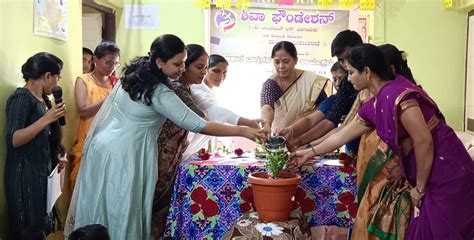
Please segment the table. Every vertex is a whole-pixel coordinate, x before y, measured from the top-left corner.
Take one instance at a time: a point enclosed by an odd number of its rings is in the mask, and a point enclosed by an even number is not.
[[[264,162],[251,156],[241,158],[215,156],[206,161],[193,160],[185,161],[179,166],[174,186],[174,191],[166,225],[165,236],[180,239],[220,239],[232,226],[234,222],[246,212],[254,210],[254,206],[252,192],[247,179],[249,173],[265,171]],[[335,160],[322,159],[316,162],[311,161],[296,172],[303,178],[296,191],[294,208],[300,208],[310,226],[332,225],[347,227],[352,225],[357,211],[357,205],[355,201],[357,194],[357,183],[355,169],[351,166],[342,166]]]

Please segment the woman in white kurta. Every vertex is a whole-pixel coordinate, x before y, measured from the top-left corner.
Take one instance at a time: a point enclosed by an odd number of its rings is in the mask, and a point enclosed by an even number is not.
[[[150,239],[152,202],[157,178],[157,135],[166,118],[188,130],[205,134],[225,136],[240,135],[239,131],[244,131],[247,138],[252,139],[265,136],[257,130],[246,127],[228,126],[212,122],[207,122],[192,111],[167,87],[162,82],[168,77],[176,79],[183,73],[186,54],[183,42],[176,36],[167,34],[159,37],[152,43],[149,58],[137,58],[127,67],[120,83],[116,85],[96,116],[88,135],[83,153],[83,158],[68,215],[65,233],[68,234],[72,228],[77,228],[90,224],[101,224],[108,227],[112,240]]]
[[[220,106],[213,91],[213,87],[219,87],[226,77],[228,65],[228,61],[223,56],[216,54],[210,54],[208,62],[208,66],[206,74],[202,80],[198,82],[189,81],[189,85],[191,85],[191,93],[195,104],[200,110],[204,112],[209,120],[227,124],[248,126],[254,128],[259,128],[259,119],[249,119],[238,115],[230,110]],[[194,154],[209,141],[211,137],[198,134],[196,134],[190,137],[190,144],[183,155],[186,158]]]

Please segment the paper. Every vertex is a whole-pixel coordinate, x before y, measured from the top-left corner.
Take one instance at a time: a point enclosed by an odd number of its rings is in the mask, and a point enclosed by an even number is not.
[[[46,210],[47,215],[51,212],[54,205],[57,200],[62,193],[61,186],[61,174],[62,173],[58,172],[58,168],[59,164],[57,164],[57,165],[48,177],[47,182],[47,189]]]
[[[158,29],[159,25],[159,10],[158,5],[154,4],[125,4],[125,29]]]

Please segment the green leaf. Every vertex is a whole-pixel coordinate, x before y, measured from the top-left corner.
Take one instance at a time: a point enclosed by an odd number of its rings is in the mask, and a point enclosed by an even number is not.
[[[196,172],[194,172],[197,168],[198,167],[190,164],[185,164],[185,169],[186,167],[189,171],[189,174],[194,177],[195,173]]]
[[[340,172],[342,173],[339,175],[339,179],[343,184],[345,181],[345,179],[347,175],[347,173]]]

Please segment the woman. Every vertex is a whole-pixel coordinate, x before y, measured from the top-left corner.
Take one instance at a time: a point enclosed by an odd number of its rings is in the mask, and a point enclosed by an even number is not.
[[[212,54],[209,58],[208,68],[206,74],[201,82],[197,82],[191,86],[191,92],[198,108],[202,110],[210,120],[230,124],[247,126],[255,128],[259,128],[259,121],[254,119],[248,119],[240,116],[227,109],[220,107],[214,94],[213,89],[215,87],[219,87],[224,81],[226,77],[228,65],[229,65],[227,61],[222,55]]]
[[[283,136],[287,139],[287,147],[291,150],[297,147],[301,144],[298,138],[294,138],[294,126],[299,126],[303,125],[308,126],[313,126],[325,118],[326,114],[330,111],[336,99],[336,95],[334,94],[327,98],[319,104],[317,110],[310,114],[299,119],[293,123],[289,126],[278,130],[276,135]],[[347,72],[339,62],[335,62],[331,68],[331,72],[333,80],[333,85],[336,91],[338,91],[342,80],[347,77]]]
[[[407,230],[409,218],[409,213],[397,215],[398,211],[392,211],[391,214],[384,214],[383,218],[374,217],[377,206],[383,204],[387,204],[387,202],[380,202],[381,193],[391,188],[390,191],[398,196],[400,196],[390,203],[395,205],[398,200],[400,206],[410,206],[409,191],[404,177],[400,175],[399,163],[399,159],[378,136],[376,130],[372,130],[362,135],[359,150],[357,157],[358,195],[358,210],[353,229],[351,239],[384,239],[388,236],[395,236],[402,240]],[[379,46],[385,58],[390,69],[394,75],[401,75],[410,81],[416,84],[406,60],[402,59],[402,53],[394,46],[390,44],[386,44]],[[363,103],[373,97],[367,89],[360,91],[359,95],[367,91],[370,96],[366,95],[360,102]],[[361,104],[359,104],[355,112],[359,109]],[[392,209],[397,210],[396,205]],[[354,119],[354,115],[350,120]]]
[[[163,123],[169,119],[179,126],[188,130],[206,134],[226,136],[239,135],[252,139],[264,137],[264,132],[253,128],[228,126],[212,122],[206,122],[186,106],[171,89],[162,84],[167,78],[176,79],[183,73],[186,54],[184,43],[174,35],[166,34],[159,37],[151,44],[149,61],[138,60],[126,67],[121,83],[116,86],[97,114],[85,143],[83,158],[67,219],[69,227],[66,234],[70,232],[70,227],[78,228],[90,224],[102,224],[108,228],[112,239],[150,239],[152,206],[157,178],[157,136]]]
[[[57,120],[61,117],[65,117],[66,107],[64,102],[53,107],[48,97],[51,93],[51,89],[56,86],[61,76],[63,62],[53,54],[42,52],[31,56],[22,66],[22,73],[26,83],[23,88],[17,88],[15,92],[8,98],[6,106],[7,122],[7,156],[5,168],[5,189],[7,204],[9,224],[9,239],[19,239],[19,234],[26,229],[39,229],[48,234],[53,231],[57,230],[59,218],[55,209],[49,214],[46,213],[47,185],[47,177],[60,161],[60,169],[64,168],[66,160],[63,147],[60,142],[60,129]]]
[[[88,48],[84,47],[82,48],[83,52],[83,59],[82,57],[83,65],[83,74],[90,73],[94,69],[94,65],[92,64],[93,60],[94,53]]]
[[[191,93],[197,107],[206,114],[206,116],[209,120],[229,124],[246,126],[254,128],[260,128],[259,124],[260,120],[256,119],[249,119],[242,117],[227,109],[220,106],[214,94],[213,88],[220,87],[221,83],[225,80],[227,74],[228,62],[222,55],[213,54],[209,56],[208,66],[203,81],[196,81],[191,84]],[[212,137],[199,134],[194,134],[190,140],[190,144],[189,146],[183,155],[186,158],[190,157],[206,144],[207,144]]]
[[[75,84],[75,98],[77,110],[79,114],[79,122],[77,130],[77,138],[75,144],[72,148],[69,155],[71,156],[71,172],[70,177],[71,187],[73,190],[80,166],[80,164],[84,142],[88,131],[92,123],[93,118],[100,108],[106,96],[111,92],[113,84],[118,80],[113,75],[116,69],[120,64],[119,62],[120,50],[116,44],[112,42],[105,41],[101,43],[96,47],[93,59],[95,67],[93,71],[77,77]]]
[[[273,47],[271,55],[276,72],[263,84],[261,95],[261,119],[265,121],[264,128],[269,134],[277,130],[289,126],[299,118],[307,114],[324,100],[327,96],[324,90],[327,79],[312,72],[300,70],[295,68],[298,60],[296,49],[292,42],[284,41],[280,41]]]
[[[177,169],[182,160],[184,160],[182,156],[188,145],[187,138],[189,131],[178,126],[168,119],[162,126],[158,139],[158,181],[156,185],[155,194],[153,203],[152,222],[152,237],[157,239],[163,235],[167,216],[173,192],[173,185]],[[208,55],[202,46],[195,44],[191,44],[186,46],[188,56],[185,62],[185,70],[181,77],[176,81],[167,80],[164,84],[175,92],[178,97],[193,111],[201,117],[205,117],[205,114],[196,107],[192,97],[189,85],[192,82],[200,82],[204,76],[207,66]]]
[[[357,90],[368,89],[375,97],[365,103],[360,109],[356,118],[346,127],[317,146],[296,152],[289,163],[293,167],[300,166],[313,156],[331,151],[345,143],[375,128],[379,136],[400,159],[400,168],[412,187],[410,193],[412,203],[415,207],[406,236],[407,239],[472,239],[474,235],[474,208],[468,205],[474,198],[474,190],[471,186],[474,175],[474,165],[462,143],[456,136],[454,132],[446,123],[437,106],[430,97],[417,86],[398,74],[393,81],[389,81],[392,77],[382,53],[378,48],[370,44],[364,44],[353,49],[350,54],[347,67],[350,81]]]

